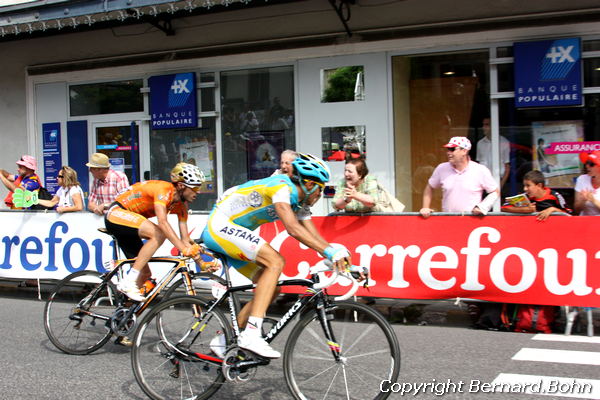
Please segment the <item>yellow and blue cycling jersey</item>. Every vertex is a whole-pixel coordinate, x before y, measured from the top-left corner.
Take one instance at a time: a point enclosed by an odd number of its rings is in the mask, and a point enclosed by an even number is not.
[[[259,250],[266,241],[253,231],[261,225],[278,219],[274,204],[278,202],[288,203],[300,219],[310,219],[310,212],[299,204],[298,190],[287,175],[276,175],[258,180],[254,180],[232,188],[226,191],[217,203],[209,216],[206,226],[201,236],[208,248],[227,255],[232,266],[245,276],[252,278],[258,267],[254,262]]]

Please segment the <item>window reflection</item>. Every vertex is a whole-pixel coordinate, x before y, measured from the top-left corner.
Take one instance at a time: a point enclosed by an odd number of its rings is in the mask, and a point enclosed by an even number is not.
[[[278,167],[280,154],[285,149],[295,149],[294,118],[294,83],[292,66],[221,72],[221,81],[222,109],[221,115],[223,151],[223,174],[224,190],[251,179],[259,179],[270,175]]]
[[[358,126],[326,127],[322,129],[322,156],[324,160],[331,161],[344,161],[347,154],[352,154],[366,156],[366,130],[363,124]]]
[[[215,138],[215,118],[202,118],[201,123],[202,128],[192,129],[152,130],[150,138],[150,150],[151,164],[150,179],[170,180],[170,171],[177,162],[186,162],[197,166],[205,173],[206,181],[202,186],[201,191],[190,208],[194,210],[211,211],[217,196],[216,179]]]
[[[134,80],[98,83],[91,84],[71,85],[69,90],[70,116],[106,114],[132,112],[140,112],[144,110],[143,105],[143,96],[140,90],[143,85],[143,80]]]
[[[352,101],[360,101],[364,100],[365,93],[364,82],[364,66],[347,66],[333,69],[327,69],[322,71],[322,92],[321,101],[324,103]]]

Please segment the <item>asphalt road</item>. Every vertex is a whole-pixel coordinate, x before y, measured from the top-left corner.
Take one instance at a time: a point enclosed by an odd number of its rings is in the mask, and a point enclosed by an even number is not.
[[[399,339],[402,352],[402,364],[400,382],[405,390],[421,385],[421,390],[403,395],[393,393],[389,398],[446,399],[566,399],[561,395],[542,396],[534,394],[468,392],[473,386],[492,382],[501,374],[545,376],[600,380],[600,362],[599,343],[566,342],[534,340],[535,335],[515,333],[470,330],[465,326],[423,326],[395,324],[394,329]],[[42,321],[43,302],[34,299],[3,296],[0,292],[0,333],[4,341],[0,358],[2,369],[0,384],[0,399],[88,399],[92,400],[119,399],[142,399],[146,398],[137,385],[132,374],[128,349],[111,343],[95,353],[87,356],[66,355],[55,349],[46,337]],[[259,369],[251,382],[225,385],[213,398],[218,399],[290,399],[283,377],[281,361],[274,361],[270,366]],[[583,351],[592,353],[560,353],[562,358],[573,363],[523,361],[512,358],[524,348],[545,349],[544,353],[555,351]],[[593,395],[578,395],[579,398],[600,398],[600,383],[595,383]],[[274,343],[274,347],[282,350],[285,338],[279,337]],[[592,363],[597,362],[596,366],[578,363],[589,356]],[[574,337],[585,341],[585,337]]]

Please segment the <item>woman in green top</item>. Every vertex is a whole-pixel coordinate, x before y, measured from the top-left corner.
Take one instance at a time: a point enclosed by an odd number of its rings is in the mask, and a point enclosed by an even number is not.
[[[344,178],[337,186],[333,201],[334,208],[338,211],[355,212],[371,212],[373,208],[378,200],[378,184],[376,178],[368,174],[368,169],[365,160],[362,158],[347,159],[344,171]]]

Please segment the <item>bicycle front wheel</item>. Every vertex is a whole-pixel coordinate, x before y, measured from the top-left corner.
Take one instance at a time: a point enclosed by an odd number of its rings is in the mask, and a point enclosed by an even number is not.
[[[68,354],[82,355],[91,353],[104,345],[110,338],[112,334],[108,321],[118,306],[118,293],[114,285],[110,282],[104,281],[101,275],[94,271],[80,271],[69,275],[59,282],[47,300],[44,311],[44,327],[50,341],[59,349]]]
[[[226,318],[217,308],[208,315],[204,315],[208,305],[203,299],[189,296],[167,299],[160,303],[144,316],[140,322],[133,341],[132,356],[132,366],[136,380],[146,395],[155,400],[172,399],[206,399],[219,389],[224,381],[221,366],[222,361],[211,349],[210,343],[216,336],[224,334],[226,344],[231,341],[232,333]]]
[[[390,394],[381,391],[382,382],[396,382],[400,367],[400,350],[396,336],[389,324],[380,313],[363,304],[351,302],[334,303],[326,312],[327,318],[326,324],[333,337],[326,338],[323,327],[315,312],[310,312],[304,315],[291,332],[286,344],[283,358],[285,378],[292,395],[297,399],[385,399]]]

